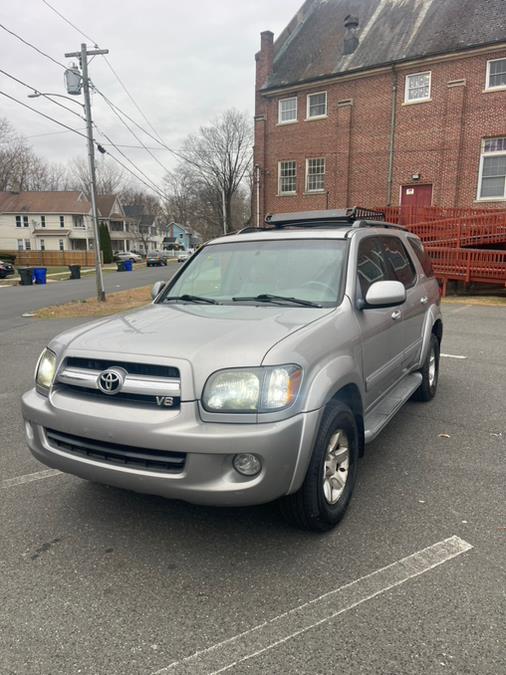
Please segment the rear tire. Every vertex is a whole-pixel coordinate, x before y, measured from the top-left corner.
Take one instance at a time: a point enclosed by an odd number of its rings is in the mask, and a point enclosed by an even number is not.
[[[356,480],[359,449],[357,425],[354,414],[347,405],[339,401],[331,401],[327,406],[322,419],[310,463],[302,487],[295,493],[282,498],[280,502],[282,514],[288,522],[302,529],[319,532],[324,532],[334,528],[344,515],[350,501]]]
[[[422,375],[422,382],[420,386],[413,395],[413,399],[422,402],[429,402],[436,394],[439,375],[440,345],[437,336],[432,334],[428,353],[422,369],[419,371]]]

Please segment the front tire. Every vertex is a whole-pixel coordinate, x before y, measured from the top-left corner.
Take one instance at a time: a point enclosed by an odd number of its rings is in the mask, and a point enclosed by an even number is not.
[[[428,353],[422,369],[419,371],[422,375],[422,382],[419,387],[413,395],[413,399],[422,402],[427,402],[433,399],[436,393],[437,389],[439,374],[440,346],[439,341],[436,335],[432,334]]]
[[[350,501],[356,480],[359,451],[357,424],[353,413],[347,405],[339,401],[330,401],[323,416],[311,459],[304,482],[297,492],[281,499],[281,512],[288,522],[302,529],[319,532],[324,532],[334,528],[344,515]]]

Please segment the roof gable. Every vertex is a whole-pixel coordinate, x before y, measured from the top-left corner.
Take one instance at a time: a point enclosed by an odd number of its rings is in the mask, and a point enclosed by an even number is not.
[[[9,213],[60,214],[88,214],[90,210],[91,206],[81,191],[47,191],[45,192],[0,192],[0,212]]]

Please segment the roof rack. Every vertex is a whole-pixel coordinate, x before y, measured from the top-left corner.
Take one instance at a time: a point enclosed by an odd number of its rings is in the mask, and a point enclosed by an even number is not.
[[[385,213],[382,211],[369,209],[357,206],[352,208],[342,209],[313,211],[290,213],[272,214],[266,215],[265,224],[272,227],[266,229],[279,229],[287,227],[327,227],[331,226],[342,227],[350,226],[354,228],[369,227],[381,227],[405,230],[403,226],[385,222]]]
[[[291,213],[269,214],[265,220],[266,224],[278,228],[286,226],[320,226],[323,224],[352,224],[366,219],[378,222],[385,222],[385,212],[357,206],[356,207],[345,209],[337,209]]]

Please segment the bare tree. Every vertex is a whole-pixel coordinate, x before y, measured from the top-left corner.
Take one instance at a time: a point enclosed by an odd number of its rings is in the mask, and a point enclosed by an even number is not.
[[[227,231],[232,229],[232,202],[244,180],[252,161],[252,148],[253,140],[252,125],[248,116],[232,108],[224,113],[210,126],[201,127],[198,134],[189,136],[183,144],[183,153],[191,170],[196,190],[210,190],[221,198],[224,193]],[[213,202],[217,199],[215,195]]]
[[[125,185],[125,175],[122,169],[103,156],[96,161],[97,195],[114,194],[120,191]],[[89,198],[90,196],[90,182],[88,164],[84,158],[75,158],[70,165],[70,179],[73,189],[80,190]]]

